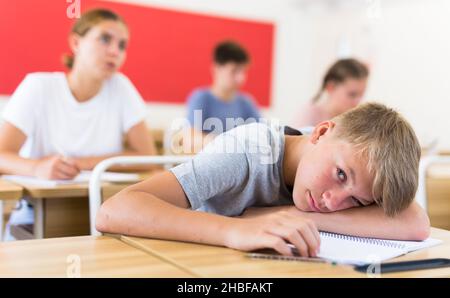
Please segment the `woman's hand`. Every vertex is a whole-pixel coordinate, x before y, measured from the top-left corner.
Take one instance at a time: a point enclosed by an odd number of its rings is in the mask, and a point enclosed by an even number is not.
[[[72,179],[81,172],[73,159],[64,157],[58,155],[56,156],[51,156],[43,158],[38,160],[33,170],[34,176],[45,179],[60,180],[65,180]]]

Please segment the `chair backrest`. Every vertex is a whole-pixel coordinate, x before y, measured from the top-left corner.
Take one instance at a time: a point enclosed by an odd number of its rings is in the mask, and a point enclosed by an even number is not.
[[[110,158],[102,161],[95,167],[91,175],[89,185],[89,201],[90,223],[90,227],[91,235],[101,235],[95,228],[95,219],[102,202],[101,179],[101,175],[109,168],[115,165],[142,165],[155,164],[153,165],[179,164],[191,160],[194,156],[186,156],[180,155],[178,156],[122,156]]]

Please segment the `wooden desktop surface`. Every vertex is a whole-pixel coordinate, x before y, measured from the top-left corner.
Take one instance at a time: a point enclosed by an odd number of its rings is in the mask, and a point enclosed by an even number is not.
[[[0,199],[3,200],[16,200],[21,198],[23,191],[23,187],[14,183],[0,179]]]
[[[288,261],[253,259],[247,257],[245,252],[238,251],[227,248],[180,242],[121,236],[122,241],[141,249],[145,250],[150,254],[157,256],[170,262],[178,264],[202,277],[367,277],[367,274],[354,271],[351,266],[339,265],[334,265],[326,263],[298,262]],[[443,244],[419,251],[413,252],[389,261],[410,260],[428,258],[450,258],[450,231],[432,228],[431,237],[443,240]],[[442,268],[438,269],[422,270],[383,274],[382,277],[450,277],[450,268]]]
[[[81,237],[61,238],[38,240],[30,240],[0,243],[0,277],[77,277],[78,272],[80,277],[193,277],[190,273],[157,258],[145,252],[130,246],[115,238],[103,236],[98,237],[88,236]]]

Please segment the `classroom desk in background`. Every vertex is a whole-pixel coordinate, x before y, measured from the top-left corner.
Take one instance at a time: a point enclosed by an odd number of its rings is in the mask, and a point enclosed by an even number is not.
[[[0,179],[0,199],[3,200],[15,200],[19,199],[22,195],[23,187],[20,186],[14,183]]]
[[[426,182],[427,186],[427,209],[431,224],[433,226],[445,229],[450,230],[450,165],[435,164],[435,165],[430,166],[427,172]]]
[[[351,266],[335,265],[323,263],[252,259],[247,257],[246,253],[222,247],[170,241],[121,236],[121,240],[131,245],[144,250],[151,254],[183,267],[200,277],[368,277],[365,273],[355,272]],[[450,231],[432,228],[431,237],[443,240],[441,245],[418,251],[390,260],[395,261],[411,260],[429,258],[450,258]],[[381,275],[385,277],[450,277],[450,268],[435,269],[401,272]]]
[[[23,190],[23,196],[34,206],[34,225],[29,225],[15,226],[11,228],[11,232],[16,239],[37,239],[59,237],[81,236],[90,234],[89,219],[89,201],[88,197],[89,189],[88,184],[59,185],[55,187],[51,187],[22,184]],[[133,183],[102,183],[102,197],[106,199]],[[145,179],[157,171],[142,174],[142,179]]]
[[[175,277],[193,277],[190,273],[165,262],[149,254],[128,245],[115,238],[103,236],[98,237],[90,236],[78,237],[20,241],[0,243],[0,277]]]
[[[5,201],[8,205],[6,209],[11,209],[15,204],[22,196],[23,191],[23,187],[10,182],[6,181],[0,179],[0,243],[3,238],[4,220],[5,220],[4,213]]]
[[[34,207],[35,225],[29,225],[12,227],[12,233],[18,239],[37,239],[55,237],[61,237],[85,235],[90,235],[89,220],[88,184],[72,185],[62,185],[55,187],[39,187],[27,185],[19,185],[6,181],[0,179],[0,242],[2,238],[3,223],[6,218],[3,211],[6,211],[7,215],[10,213],[17,200],[26,195],[28,200]],[[147,129],[152,136],[159,154],[164,153],[164,129]],[[105,183],[102,189],[102,198],[108,198],[131,184]],[[151,174],[144,174],[142,179],[144,179]],[[4,209],[3,200],[8,200]]]

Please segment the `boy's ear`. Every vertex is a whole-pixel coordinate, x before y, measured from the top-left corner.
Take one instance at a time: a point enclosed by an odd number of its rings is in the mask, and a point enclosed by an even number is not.
[[[78,51],[80,37],[79,35],[75,33],[71,33],[70,35],[69,33],[68,40],[69,46],[73,53],[76,54]]]
[[[332,92],[335,88],[336,87],[336,83],[332,81],[331,81],[327,83],[326,82],[325,89],[328,93]]]
[[[322,137],[329,134],[334,128],[336,124],[336,123],[330,120],[326,121],[324,121],[316,125],[311,135],[310,136],[310,141],[314,144],[316,144],[319,140]]]

